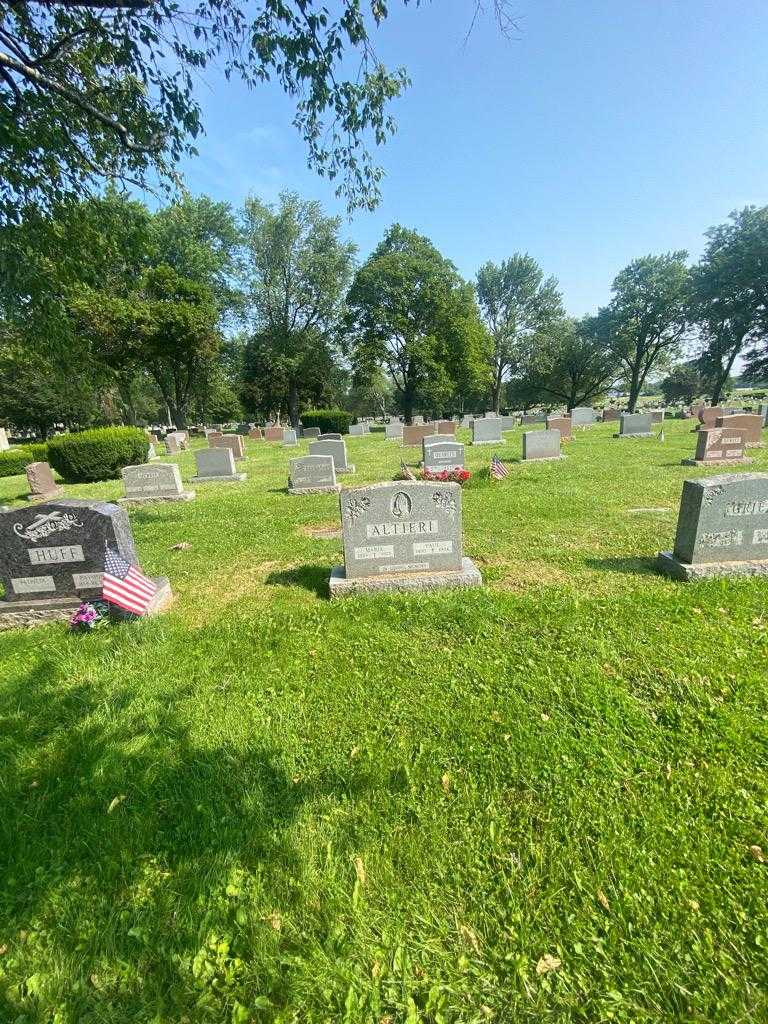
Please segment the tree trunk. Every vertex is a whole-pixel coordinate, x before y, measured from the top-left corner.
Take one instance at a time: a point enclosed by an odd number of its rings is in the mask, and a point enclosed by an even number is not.
[[[501,371],[499,371],[494,380],[492,391],[492,403],[493,411],[499,414],[500,410],[500,402],[503,383]]]
[[[299,391],[297,382],[291,382],[289,390],[289,417],[292,427],[296,431],[298,437],[299,425]]]
[[[406,425],[411,425],[413,417],[414,398],[412,393],[409,389],[403,392],[402,398],[403,414]]]
[[[714,387],[711,400],[711,406],[716,406],[719,404],[724,386],[727,381],[738,353],[741,349],[741,343],[733,351],[731,355],[726,368],[719,374]]]
[[[638,366],[633,367],[631,378],[628,403],[628,412],[633,414],[636,410],[636,406],[640,391],[639,370]]]

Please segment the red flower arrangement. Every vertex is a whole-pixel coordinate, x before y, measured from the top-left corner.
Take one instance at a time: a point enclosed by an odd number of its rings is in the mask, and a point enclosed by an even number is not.
[[[432,482],[454,482],[462,485],[471,478],[470,472],[462,468],[456,468],[437,471],[423,469],[420,474],[420,478],[425,481]]]

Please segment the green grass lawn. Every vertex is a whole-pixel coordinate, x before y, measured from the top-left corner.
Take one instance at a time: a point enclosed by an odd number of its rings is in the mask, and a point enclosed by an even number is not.
[[[655,574],[654,555],[672,545],[683,479],[712,473],[679,465],[695,448],[690,421],[666,424],[666,441],[615,441],[611,423],[577,434],[563,462],[514,466],[498,485],[475,476],[464,492],[464,549],[484,573],[482,590],[326,600],[328,571],[342,560],[340,539],[316,539],[311,529],[338,524],[335,496],[290,497],[284,492],[291,449],[249,440],[246,484],[198,486],[196,501],[130,511],[144,571],[169,576],[178,598],[166,616],[85,636],[68,635],[63,625],[0,634],[0,1021],[21,1024],[316,1022],[391,1024],[497,1022],[758,1022],[768,1020],[768,862],[768,825],[766,583],[757,579],[684,585]],[[375,434],[346,441],[358,484],[392,478],[404,450]],[[485,468],[494,450],[510,461],[521,454],[519,429],[502,446],[467,448],[470,470]],[[120,482],[66,488],[69,496],[111,498],[121,494]],[[0,502],[22,502],[25,480],[0,479]],[[194,474],[193,455],[177,458],[186,480]],[[768,470],[768,449],[744,470]]]

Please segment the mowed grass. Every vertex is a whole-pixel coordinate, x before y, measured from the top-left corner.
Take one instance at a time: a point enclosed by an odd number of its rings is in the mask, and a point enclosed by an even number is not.
[[[465,549],[484,572],[483,590],[326,600],[327,576],[341,560],[341,540],[314,539],[311,529],[339,523],[334,496],[290,497],[284,492],[290,449],[249,441],[246,484],[199,486],[195,502],[130,511],[144,570],[169,576],[178,598],[168,615],[77,637],[58,625],[0,635],[0,1020],[27,1024],[308,1022],[470,1024],[485,1022],[756,1022],[768,1020],[768,838],[766,581],[755,580],[678,584],[655,574],[655,553],[672,545],[683,479],[708,473],[679,465],[695,448],[690,421],[666,424],[666,440],[617,441],[610,423],[579,433],[561,463],[511,464],[509,478],[493,485],[478,472],[463,493]],[[347,441],[357,484],[392,478],[404,450],[375,435]],[[519,429],[502,446],[467,449],[470,470],[484,470],[494,450],[511,462],[522,450]],[[67,487],[70,496],[118,497],[121,484]],[[0,503],[22,500],[24,478],[0,481]],[[768,471],[768,449],[742,469]],[[177,458],[186,479],[193,475],[193,456]]]

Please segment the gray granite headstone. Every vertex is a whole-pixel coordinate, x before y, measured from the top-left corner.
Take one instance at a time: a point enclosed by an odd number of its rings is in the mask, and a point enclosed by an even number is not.
[[[472,445],[491,444],[497,444],[503,441],[501,419],[496,416],[473,420],[472,428]]]
[[[344,440],[340,438],[337,440],[325,440],[321,439],[310,443],[309,450],[309,456],[326,455],[330,455],[333,459],[336,474],[346,474],[355,472],[355,466],[347,462],[346,446]]]
[[[650,412],[652,424],[661,424],[664,422],[666,409],[661,408],[659,409],[655,409],[647,410]]]
[[[179,469],[177,464],[160,463],[152,465],[142,464],[123,468],[122,477],[125,489],[124,501],[131,503],[179,501],[187,501],[194,498],[194,492],[184,490]]]
[[[502,432],[512,431],[517,425],[517,417],[512,415],[505,415],[500,417],[501,423],[501,428]]]
[[[289,473],[288,490],[290,494],[305,494],[338,491],[333,455],[313,455],[289,460]]]
[[[464,445],[452,439],[442,439],[434,442],[431,438],[424,438],[423,443],[423,468],[428,471],[435,472],[464,468]]]
[[[393,421],[385,425],[385,437],[388,439],[402,439],[403,435],[403,424],[397,421]]]
[[[591,407],[576,407],[571,410],[570,416],[573,428],[581,428],[593,425],[596,419],[596,411]]]
[[[342,440],[342,435],[338,432],[328,432],[326,433],[322,433],[318,435],[317,440],[323,441],[330,440]]]
[[[622,413],[620,420],[620,432],[613,437],[629,438],[632,437],[652,437],[652,419],[650,413]]]
[[[547,429],[538,431],[527,431],[523,433],[523,461],[542,460],[554,460],[564,458],[560,450],[560,442],[561,438],[560,431],[556,429]]]
[[[350,424],[349,431],[350,436],[361,436],[370,433],[369,427],[367,423],[359,423],[355,424]]]
[[[547,414],[543,412],[538,413],[524,414],[521,418],[521,425],[531,425],[541,423],[545,423],[547,418]]]
[[[177,437],[172,434],[166,435],[165,444],[166,454],[171,455],[179,453],[180,447]]]
[[[682,496],[673,551],[659,554],[659,568],[678,579],[690,580],[721,575],[764,575],[768,573],[768,474],[738,473],[684,481]]]
[[[285,428],[283,431],[283,435],[282,440],[283,446],[287,446],[292,447],[298,444],[296,431],[292,428]]]
[[[313,440],[319,438],[321,434],[320,428],[315,427],[302,428],[302,437]]]
[[[236,472],[234,454],[230,448],[210,448],[195,451],[196,469],[196,475],[192,480],[197,483],[214,482],[240,482],[246,479],[246,474]]]
[[[39,500],[47,501],[64,493],[63,487],[57,484],[53,477],[50,465],[46,462],[35,462],[27,465],[26,474],[30,490],[27,498],[32,501]]]
[[[331,597],[337,597],[355,590],[422,589],[444,586],[473,586],[481,584],[480,574],[469,559],[463,559],[462,540],[461,489],[459,485],[399,481],[358,488],[343,488],[340,495],[340,505],[345,565],[333,571],[330,582]]]

